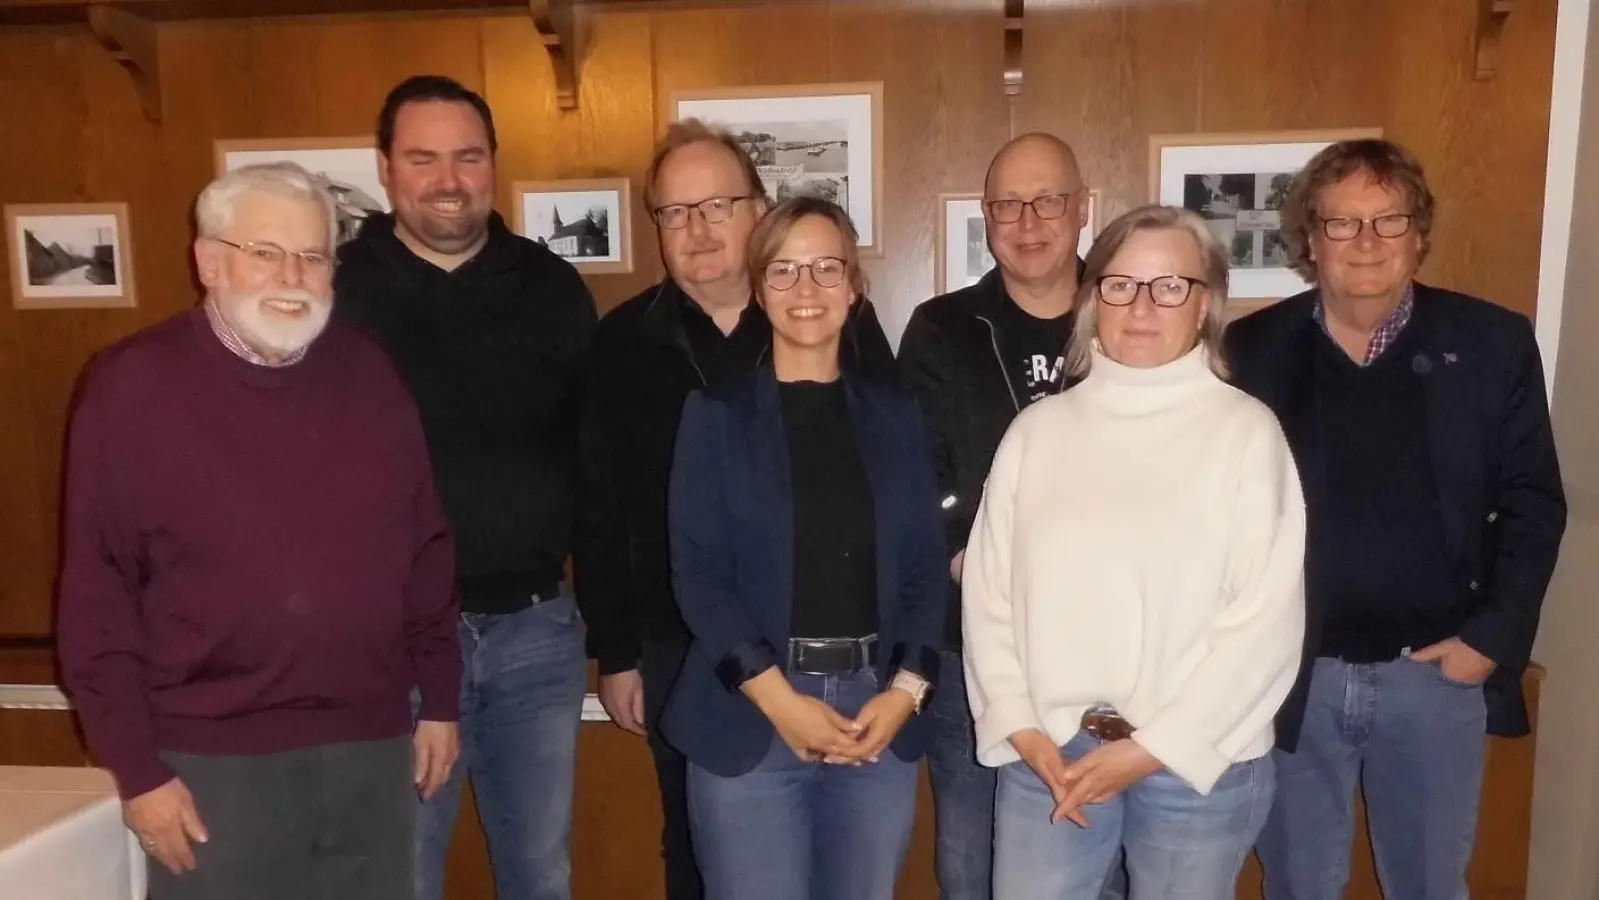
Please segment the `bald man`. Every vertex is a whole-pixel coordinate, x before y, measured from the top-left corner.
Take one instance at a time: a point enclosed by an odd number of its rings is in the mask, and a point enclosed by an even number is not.
[[[994,157],[985,180],[983,211],[988,245],[998,265],[973,284],[925,301],[912,315],[902,340],[899,359],[902,378],[918,397],[928,418],[938,470],[951,564],[951,590],[939,685],[931,705],[937,733],[929,757],[936,810],[936,868],[943,900],[987,900],[991,894],[992,849],[995,772],[977,764],[961,659],[960,575],[964,550],[994,453],[1012,419],[1030,403],[1064,389],[1062,367],[1081,266],[1075,250],[1086,216],[1088,196],[1072,148],[1054,135],[1028,133],[1009,142]]]

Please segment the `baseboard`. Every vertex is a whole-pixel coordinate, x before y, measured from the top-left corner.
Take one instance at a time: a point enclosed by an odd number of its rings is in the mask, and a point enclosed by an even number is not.
[[[58,687],[49,685],[0,684],[0,710],[70,711],[72,705]],[[595,694],[589,694],[585,696],[582,712],[582,722],[609,722],[610,718]]]

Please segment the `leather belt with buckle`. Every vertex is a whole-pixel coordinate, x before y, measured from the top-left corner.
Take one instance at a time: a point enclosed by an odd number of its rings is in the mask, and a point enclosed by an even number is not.
[[[850,673],[876,664],[878,658],[876,634],[860,638],[793,638],[789,640],[787,669],[790,673],[821,675],[837,675]]]
[[[1082,730],[1104,741],[1109,742],[1131,738],[1134,730],[1130,723],[1113,710],[1098,708],[1091,708],[1083,714],[1080,724]]]

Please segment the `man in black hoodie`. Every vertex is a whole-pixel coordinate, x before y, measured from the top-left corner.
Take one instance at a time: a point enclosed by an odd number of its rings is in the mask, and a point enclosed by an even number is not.
[[[991,895],[995,771],[977,763],[961,657],[960,580],[964,551],[995,451],[1014,417],[1029,404],[1064,389],[1063,365],[1081,264],[1076,252],[1087,209],[1087,195],[1072,148],[1050,134],[1027,134],[1011,141],[995,155],[985,181],[983,208],[988,243],[999,266],[973,285],[925,301],[912,314],[901,343],[899,364],[902,380],[917,396],[928,419],[951,558],[951,595],[938,687],[929,706],[936,732],[928,757],[935,804],[935,864],[942,900],[987,900]]]
[[[687,394],[756,367],[769,350],[770,322],[752,296],[746,257],[748,238],[769,204],[757,168],[731,136],[693,120],[674,125],[658,146],[645,182],[645,200],[657,228],[668,277],[607,314],[595,335],[582,432],[583,482],[575,555],[577,588],[601,675],[600,699],[616,725],[647,737],[655,759],[665,821],[663,841],[668,900],[696,900],[703,892],[690,841],[683,758],[662,740],[656,726],[687,649],[688,638],[672,594],[667,543],[667,487],[680,412]],[[862,298],[845,330],[845,363],[891,378],[894,364],[891,349],[869,302]]]
[[[546,249],[512,233],[494,211],[496,142],[491,114],[483,98],[445,77],[417,76],[394,88],[382,109],[378,131],[379,170],[395,212],[371,217],[340,251],[334,314],[363,327],[384,346],[417,401],[441,498],[455,538],[463,656],[461,758],[472,779],[501,900],[569,900],[569,842],[577,735],[585,689],[584,628],[573,599],[562,583],[574,516],[577,436],[583,366],[597,319],[593,300],[573,267]],[[417,900],[442,897],[444,862],[458,813],[462,780],[459,769],[420,811],[416,836]]]

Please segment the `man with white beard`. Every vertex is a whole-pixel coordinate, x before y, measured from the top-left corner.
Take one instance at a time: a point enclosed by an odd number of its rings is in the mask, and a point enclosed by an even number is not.
[[[68,453],[58,634],[63,674],[94,756],[115,774],[128,825],[152,859],[150,893],[162,900],[391,899],[409,894],[415,795],[429,796],[445,781],[456,757],[460,656],[455,638],[454,555],[413,400],[381,349],[347,325],[331,324],[334,200],[298,165],[275,164],[238,169],[214,181],[199,197],[194,255],[206,296],[200,305],[117,343],[89,364],[73,416]],[[421,721],[413,727],[411,687],[421,686]]]

